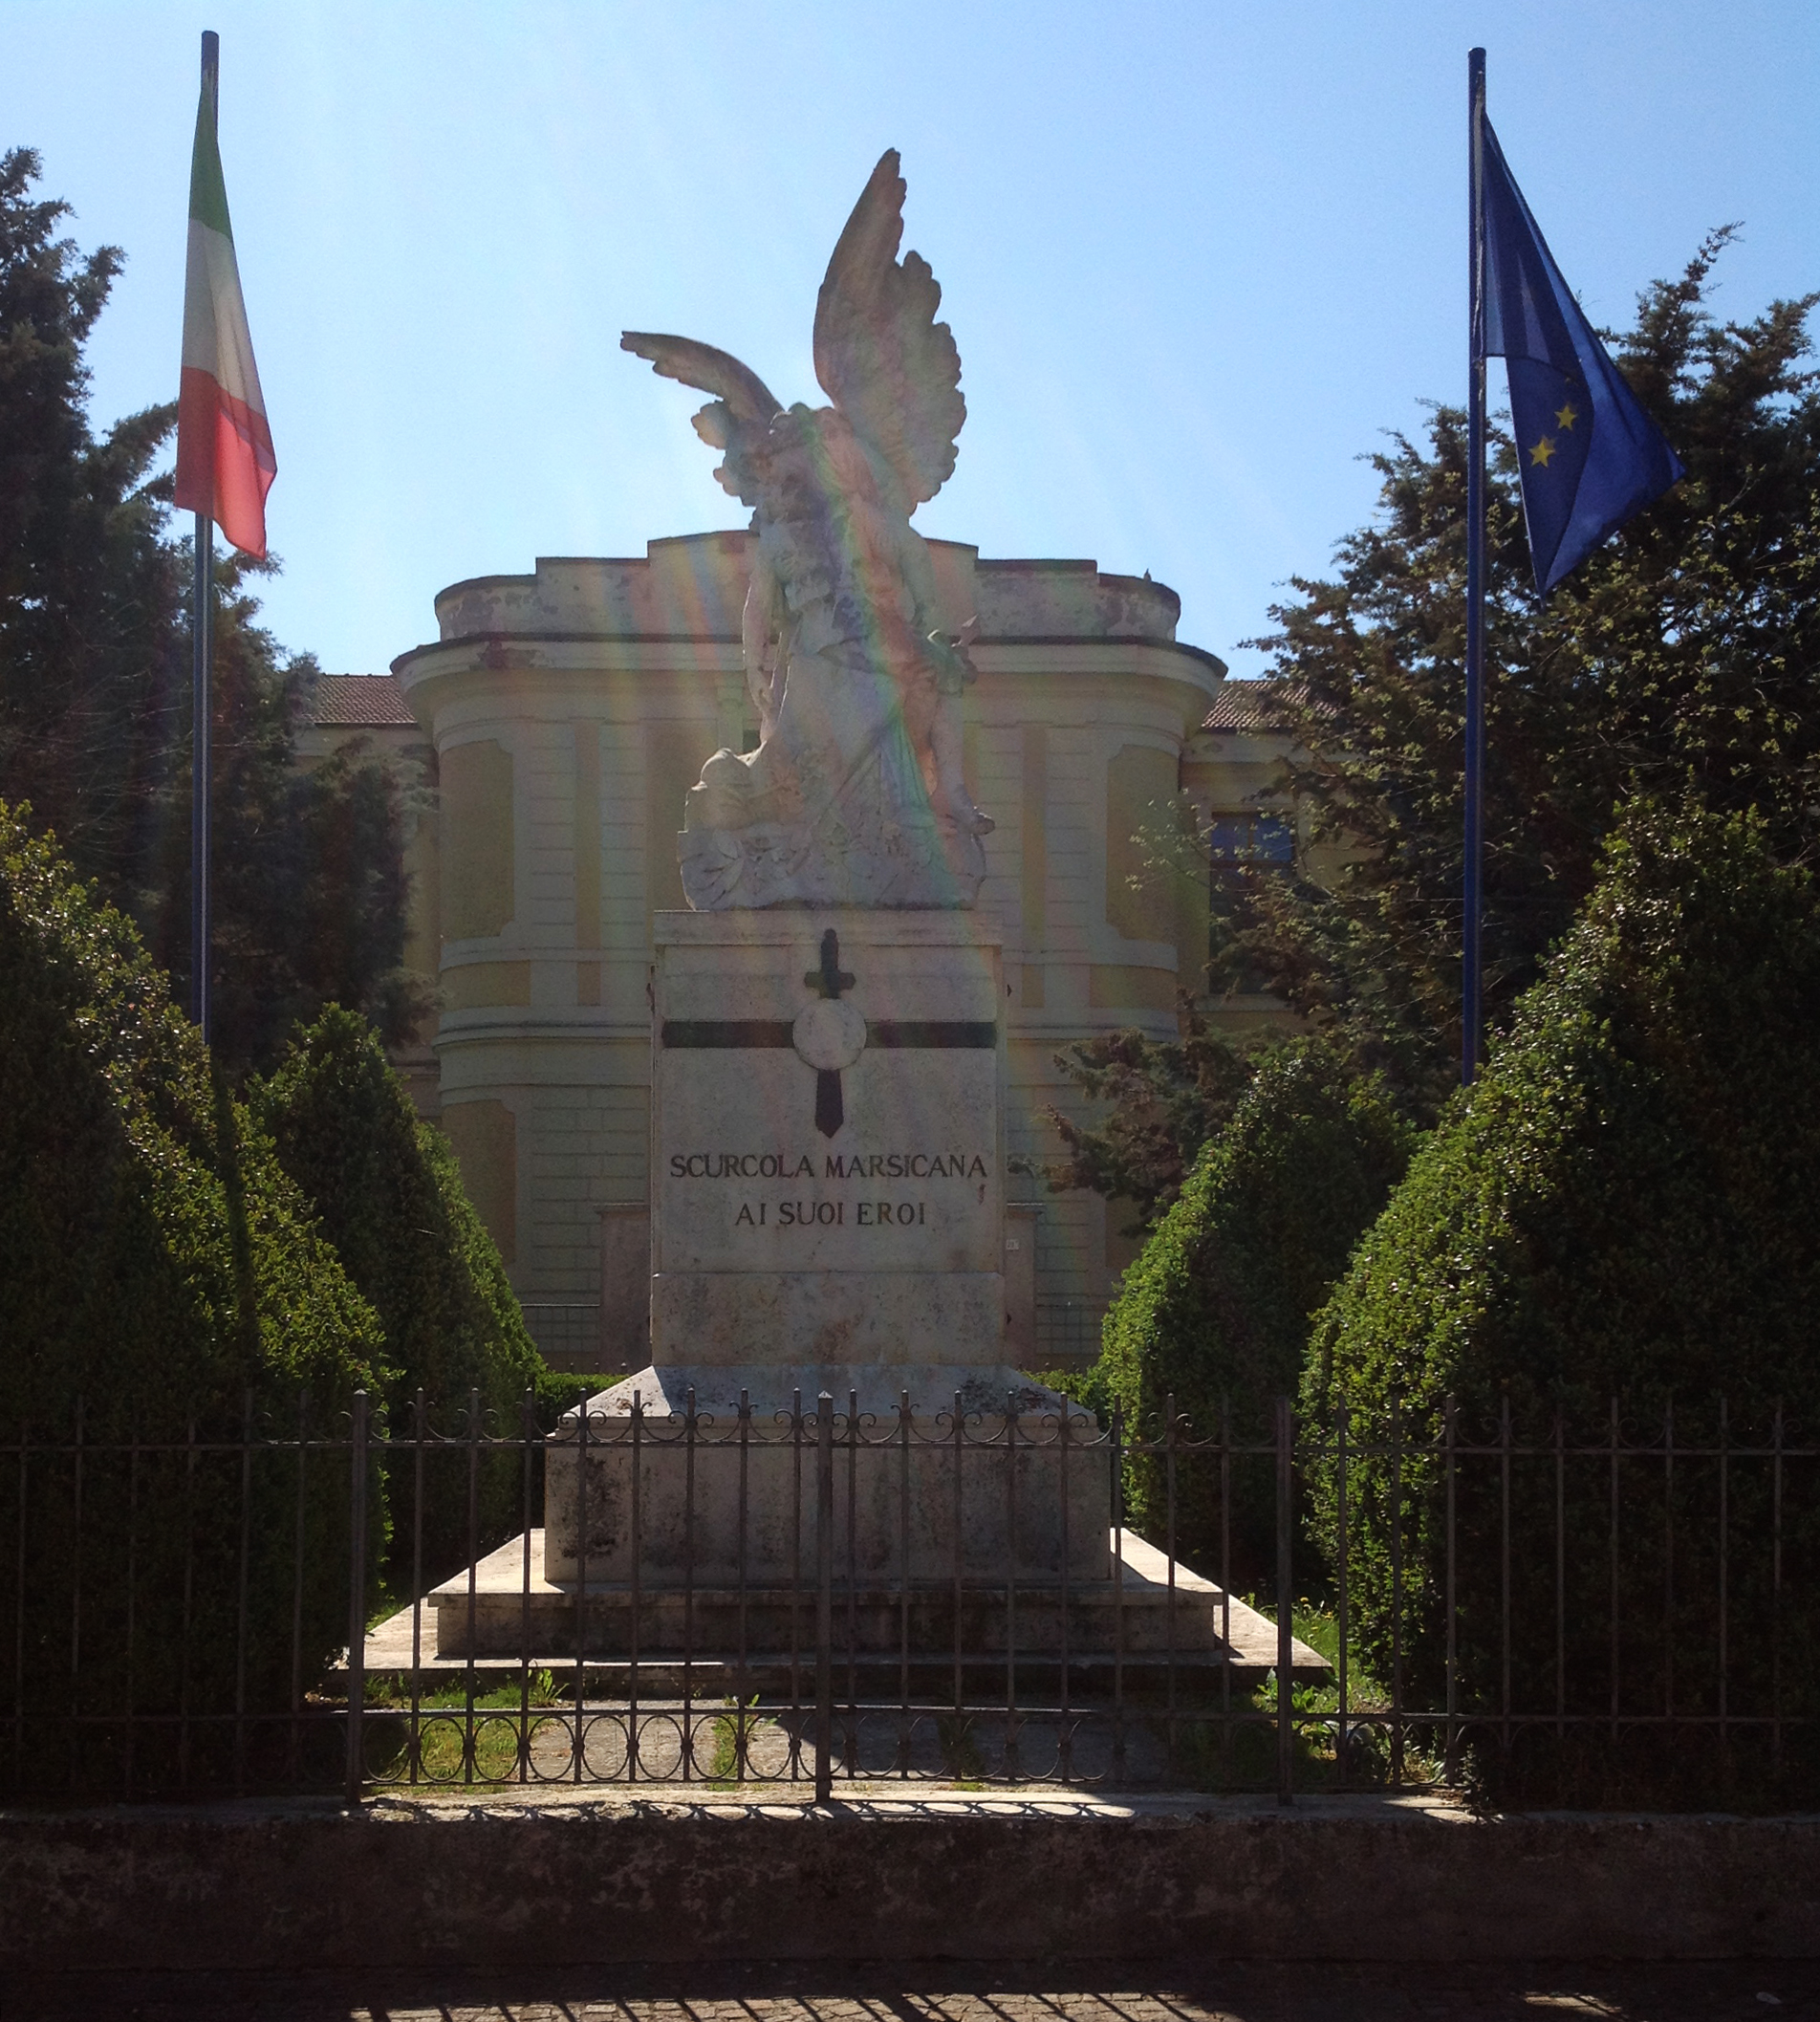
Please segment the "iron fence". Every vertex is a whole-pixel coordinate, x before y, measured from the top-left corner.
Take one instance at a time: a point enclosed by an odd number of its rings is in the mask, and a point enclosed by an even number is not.
[[[920,1408],[904,1391],[891,1409],[824,1394],[762,1410],[744,1393],[726,1408],[572,1412],[558,1422],[415,1402],[385,1424],[363,1396],[266,1413],[249,1396],[232,1425],[123,1439],[80,1408],[61,1433],[22,1429],[0,1451],[0,1623],[11,1623],[11,1692],[0,1698],[0,1782],[15,1799],[443,1787],[558,1784],[804,1785],[817,1796],[882,1780],[1311,1792],[1475,1782],[1495,1796],[1575,1802],[1811,1802],[1820,1790],[1820,1468],[1777,1407],[1583,1412],[1392,1402],[1373,1421],[1221,1405],[1205,1433],[1167,1408],[1148,1429],[969,1393]]]

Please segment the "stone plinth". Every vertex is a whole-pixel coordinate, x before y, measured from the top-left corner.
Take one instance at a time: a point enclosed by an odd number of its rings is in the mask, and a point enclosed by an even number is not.
[[[813,1646],[813,1585],[650,1585],[590,1580],[585,1596],[573,1582],[553,1580],[546,1565],[546,1533],[534,1531],[512,1540],[428,1595],[415,1632],[409,1608],[374,1628],[364,1654],[369,1673],[421,1671],[426,1678],[471,1661],[502,1672],[520,1663],[555,1665],[575,1659],[578,1631],[608,1697],[628,1689],[634,1645],[647,1692],[681,1689],[680,1661],[687,1655],[699,1691],[789,1688],[790,1672]],[[849,1590],[844,1561],[835,1565],[834,1628],[840,1660],[895,1668],[906,1642],[919,1664],[946,1666],[959,1647],[968,1664],[1003,1658],[1013,1647],[1025,1663],[1068,1655],[1070,1667],[1100,1681],[1116,1660],[1141,1674],[1159,1665],[1225,1666],[1254,1681],[1278,1663],[1277,1626],[1268,1618],[1127,1531],[1099,1540],[1107,1576],[1084,1581],[1037,1580],[1018,1586],[1015,1614],[1005,1607],[1005,1587],[975,1579],[900,1582],[856,1579]],[[1298,1682],[1319,1682],[1329,1674],[1320,1653],[1297,1639],[1291,1660]]]
[[[652,1362],[658,1365],[999,1364],[1004,1329],[1000,937],[976,915],[836,910],[658,914],[653,995]]]
[[[585,1499],[579,1486],[580,1423],[572,1412],[547,1451],[548,1576],[554,1582],[628,1583],[635,1573],[652,1587],[812,1581],[816,1555],[817,1395],[837,1399],[833,1415],[834,1563],[863,1581],[940,1582],[950,1578],[1096,1581],[1109,1576],[1110,1461],[1091,1416],[1010,1368],[864,1366],[650,1368],[589,1402]],[[640,1406],[636,1457],[630,1415]]]
[[[653,985],[653,1186],[651,1227],[651,1366],[590,1400],[586,1423],[572,1413],[546,1455],[549,1578],[603,1592],[679,1593],[807,1593],[822,1534],[816,1498],[817,1398],[830,1396],[835,1452],[831,1551],[843,1577],[872,1590],[925,1588],[951,1612],[955,1579],[1002,1595],[1007,1583],[1101,1586],[1110,1573],[1111,1464],[1089,1417],[1007,1363],[1000,938],[990,924],[968,914],[834,910],[660,914]]]

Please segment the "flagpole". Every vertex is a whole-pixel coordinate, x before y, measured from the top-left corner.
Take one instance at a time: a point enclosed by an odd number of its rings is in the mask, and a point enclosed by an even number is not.
[[[1466,581],[1462,1083],[1470,1086],[1479,1066],[1482,1022],[1483,804],[1484,733],[1485,420],[1484,149],[1485,51],[1479,47],[1469,51],[1469,381],[1467,468],[1467,577]]]
[[[191,900],[191,1011],[206,1043],[209,1037],[209,921],[210,743],[212,521],[201,512],[195,514],[193,609]]]
[[[192,725],[191,938],[191,997],[193,1015],[205,1043],[210,1038],[209,948],[210,945],[209,870],[212,619],[212,519],[200,511],[195,514],[194,542]],[[218,104],[219,41],[216,32],[203,32],[201,55],[202,88],[213,121]]]

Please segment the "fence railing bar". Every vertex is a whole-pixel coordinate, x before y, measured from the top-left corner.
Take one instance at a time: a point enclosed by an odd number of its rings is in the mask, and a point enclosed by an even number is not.
[[[749,1737],[748,1722],[748,1546],[751,1410],[748,1387],[741,1387],[737,1422],[738,1467],[736,1522],[737,1641],[734,1747],[734,1781],[746,1782],[748,1772]]]
[[[1349,1723],[1350,1589],[1349,1570],[1348,1504],[1350,1457],[1347,1446],[1349,1411],[1343,1403],[1334,1413],[1336,1515],[1337,1713],[1335,1750],[1338,1784],[1343,1790],[1350,1784]]]
[[[368,1395],[363,1388],[354,1392],[350,1444],[349,1527],[349,1643],[347,1655],[347,1725],[344,1797],[350,1809],[360,1806],[364,1786],[365,1610],[367,1519],[367,1469]]]
[[[25,1764],[26,1695],[27,1588],[30,1497],[29,1423],[21,1422],[17,1455],[17,1511],[14,1574],[13,1788],[23,1788]]]
[[[1511,1462],[1511,1410],[1508,1383],[1501,1385],[1500,1413],[1500,1707],[1501,1717],[1500,1743],[1502,1759],[1508,1764],[1511,1739],[1509,1722],[1512,1701]]]
[[[695,1387],[692,1383],[685,1388],[684,1412],[683,1598],[682,1701],[680,1756],[682,1775],[686,1778],[693,1774],[694,1753],[693,1728],[695,1621],[695,1548],[696,1453],[699,1426]]]
[[[189,1788],[190,1748],[190,1702],[196,1533],[196,1472],[198,1461],[195,1437],[196,1428],[193,1415],[189,1420],[184,1469],[184,1546],[180,1658],[180,1707],[178,1789],[185,1791]]]
[[[1730,1465],[1727,1451],[1729,1428],[1728,1399],[1722,1395],[1719,1404],[1721,1452],[1718,1480],[1719,1502],[1718,1604],[1718,1664],[1717,1700],[1725,1762],[1726,1779],[1730,1781],[1730,1758],[1727,1721],[1729,1710],[1729,1518]]]
[[[531,1780],[531,1726],[530,1717],[531,1644],[532,1534],[534,1514],[533,1460],[540,1443],[536,1420],[534,1388],[527,1385],[521,1397],[520,1422],[523,1449],[520,1475],[521,1595],[520,1617],[519,1717],[517,1742],[516,1780],[522,1784]]]
[[[1565,1721],[1567,1697],[1566,1641],[1567,1593],[1566,1571],[1566,1459],[1564,1412],[1558,1405],[1555,1412],[1554,1472],[1555,1672],[1557,1719]]]
[[[588,1510],[590,1476],[588,1445],[591,1423],[589,1401],[583,1398],[576,1408],[575,1476],[575,1589],[574,1610],[574,1747],[570,1778],[576,1786],[584,1782],[587,1728],[586,1691],[586,1658],[589,1620],[588,1584],[589,1534]],[[546,1487],[546,1537],[548,1546],[550,1511]]]
[[[1179,1431],[1175,1396],[1171,1393],[1165,1397],[1164,1453],[1166,1571],[1165,1633],[1166,1646],[1165,1676],[1165,1759],[1169,1773],[1175,1773],[1180,1754],[1178,1724],[1176,1660],[1177,1640],[1177,1556],[1179,1549],[1177,1497],[1177,1458]]]
[[[72,1581],[70,1681],[70,1710],[73,1723],[80,1714],[81,1671],[84,1483],[84,1402],[79,1395],[75,1403],[75,1440],[73,1471]],[[76,1782],[79,1768],[73,1730],[71,1745],[71,1781]]]
[[[1772,1760],[1773,1774],[1780,1780],[1783,1771],[1784,1748],[1782,1633],[1784,1472],[1783,1458],[1784,1411],[1780,1398],[1774,1406],[1773,1434],[1771,1553],[1771,1678],[1773,1725]]]
[[[1672,1398],[1664,1407],[1663,1462],[1663,1623],[1662,1642],[1663,1701],[1665,1713],[1672,1718],[1675,1707],[1675,1647],[1677,1637],[1675,1586],[1675,1492],[1674,1407]]]
[[[469,1785],[479,1778],[477,1701],[478,1693],[477,1647],[478,1640],[478,1570],[481,1554],[480,1479],[481,1395],[477,1386],[469,1391],[466,1422],[466,1637],[463,1727],[463,1782]]]
[[[1404,1448],[1400,1393],[1392,1394],[1393,1498],[1390,1526],[1392,1552],[1392,1628],[1393,1649],[1391,1755],[1390,1778],[1393,1784],[1403,1783],[1405,1767],[1404,1699],[1404,1595],[1403,1552],[1404,1497]]]
[[[856,1390],[849,1388],[846,1438],[846,1689],[843,1707],[845,1773],[850,1782],[856,1776],[858,1753],[857,1672],[857,1451],[862,1441]]]
[[[1277,1801],[1286,1807],[1293,1802],[1294,1742],[1293,1707],[1293,1578],[1292,1575],[1293,1458],[1290,1399],[1281,1396],[1274,1402],[1277,1437],[1276,1472],[1276,1592],[1277,1611],[1276,1688]]]
[[[831,1802],[833,1726],[832,1685],[832,1594],[834,1513],[833,1424],[834,1405],[832,1394],[823,1389],[816,1399],[816,1583],[814,1776],[815,1804],[825,1806]]]
[[[899,1780],[909,1778],[912,1763],[912,1734],[910,1672],[912,1556],[910,1518],[912,1412],[909,1389],[899,1389],[898,1446],[899,1457],[898,1542],[897,1561],[899,1630],[899,1728],[896,1756]]]
[[[1616,1738],[1620,1701],[1620,1662],[1619,1460],[1620,1403],[1614,1396],[1610,1404],[1611,1440],[1610,1448],[1609,1605],[1610,1611],[1610,1705],[1613,1739]]]
[[[1222,1779],[1230,1781],[1232,1738],[1231,1544],[1231,1413],[1229,1394],[1223,1393],[1221,1402],[1221,1433],[1218,1451],[1220,1496],[1220,1564],[1222,1661],[1221,1671]],[[1344,1474],[1341,1478],[1341,1563],[1345,1564],[1344,1531]]]
[[[1443,1769],[1444,1778],[1451,1784],[1457,1774],[1459,1684],[1457,1552],[1458,1539],[1456,1431],[1457,1401],[1451,1394],[1443,1402],[1444,1482],[1445,1504],[1444,1527],[1445,1691],[1447,1724]]]
[[[1059,1423],[1059,1480],[1061,1569],[1060,1573],[1058,1773],[1064,1784],[1072,1779],[1073,1726],[1071,1707],[1072,1552],[1070,1457],[1072,1436],[1073,1404],[1071,1399],[1064,1395]]]
[[[625,1719],[625,1761],[627,1781],[638,1782],[641,1766],[639,1754],[640,1733],[639,1718],[642,1591],[641,1580],[644,1556],[642,1492],[643,1477],[644,1413],[641,1394],[634,1393],[630,1416],[629,1595],[627,1700]]]
[[[1126,1455],[1122,1405],[1115,1403],[1112,1416],[1110,1460],[1112,1472],[1110,1493],[1113,1523],[1113,1567],[1114,1681],[1112,1774],[1116,1785],[1122,1785],[1126,1778],[1127,1750],[1125,1712],[1125,1631],[1124,1555]]]
[[[248,1646],[250,1597],[251,1497],[253,1441],[253,1395],[250,1385],[243,1389],[243,1441],[240,1474],[240,1517],[235,1615],[234,1706],[235,1720],[233,1786],[236,1796],[244,1794],[246,1784],[246,1735]]]
[[[954,1711],[956,1715],[956,1749],[960,1747],[959,1716],[964,1704],[963,1658],[964,1507],[964,1503],[963,1460],[965,1447],[965,1414],[961,1392],[955,1391],[953,1399],[953,1500],[951,1533],[952,1593],[952,1678]]]
[[[293,1529],[290,1695],[291,1725],[288,1733],[288,1762],[291,1782],[294,1785],[302,1781],[300,1718],[303,1708],[303,1619],[307,1521],[308,1413],[311,1390],[307,1384],[300,1387],[297,1411],[298,1419],[296,1486]]]
[[[1007,1390],[1005,1414],[1007,1522],[1005,1707],[1004,1734],[1004,1775],[1016,1780],[1017,1745],[1016,1665],[1016,1602],[1018,1549],[1017,1500],[1017,1444],[1018,1413],[1015,1392]]]
[[[790,1780],[798,1782],[803,1776],[803,1751],[804,1711],[801,1673],[801,1632],[803,1494],[802,1466],[805,1426],[800,1387],[793,1388],[790,1423],[790,1441],[791,1455],[791,1525],[790,1614],[791,1631],[791,1711],[789,1759]]]

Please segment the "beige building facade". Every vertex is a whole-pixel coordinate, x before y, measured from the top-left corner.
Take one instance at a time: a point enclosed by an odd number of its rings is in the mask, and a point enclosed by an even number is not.
[[[739,647],[751,535],[718,533],[653,542],[639,559],[540,559],[533,573],[459,582],[436,598],[437,638],[395,661],[391,679],[325,678],[305,761],[356,735],[391,750],[427,789],[409,843],[415,904],[409,960],[433,979],[437,1011],[419,1049],[401,1059],[421,1106],[445,1129],[543,1349],[558,1363],[611,1372],[644,1360],[645,1219],[650,1194],[650,981],[656,914],[682,907],[676,846],[685,794],[715,749],[749,750],[758,737]],[[1053,1055],[1074,1041],[1125,1026],[1163,1039],[1176,1033],[1178,988],[1200,989],[1208,935],[1207,889],[1185,877],[1146,876],[1141,832],[1167,821],[1184,794],[1223,853],[1288,859],[1295,838],[1274,803],[1280,745],[1247,728],[1250,715],[1215,655],[1176,640],[1179,599],[1159,583],[1100,573],[1091,561],[984,561],[970,546],[931,542],[945,622],[979,621],[965,711],[966,773],[975,800],[995,819],[978,921],[1003,943],[1006,1149],[1013,1158],[1053,1159],[1060,1147],[1046,1110],[1079,1106]],[[1095,1352],[1099,1315],[1130,1253],[1121,1207],[1090,1194],[1052,1196],[1031,1176],[1013,1177],[1005,1223],[1009,1360],[1043,1367]],[[1226,999],[1217,1015],[1245,1023],[1281,1015],[1268,999]]]

